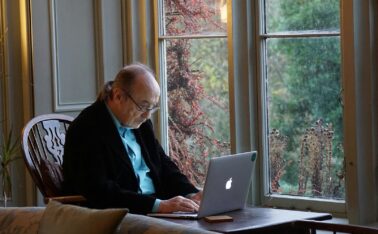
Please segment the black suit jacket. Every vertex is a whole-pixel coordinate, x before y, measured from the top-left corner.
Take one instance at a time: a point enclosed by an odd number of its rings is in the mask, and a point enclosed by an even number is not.
[[[150,176],[153,181],[156,192],[154,196],[143,195],[137,193],[139,185],[133,170],[132,165],[112,118],[108,111],[104,102],[96,101],[95,103],[83,110],[80,114],[71,124],[66,135],[63,160],[64,186],[66,192],[70,194],[81,194],[87,198],[89,207],[98,208],[123,207],[129,208],[131,212],[144,214],[151,211],[156,198],[167,199],[179,195],[186,195],[198,191],[179,170],[165,153],[154,135],[151,120],[144,122],[138,129],[133,130],[137,140],[141,147],[144,159],[150,170]]]

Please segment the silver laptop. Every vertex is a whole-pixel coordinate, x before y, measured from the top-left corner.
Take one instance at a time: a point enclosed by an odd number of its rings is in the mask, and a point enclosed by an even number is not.
[[[163,213],[150,213],[149,216],[171,218],[179,218],[198,219],[207,216],[214,215],[234,210],[241,209],[245,207],[249,186],[251,182],[252,173],[255,163],[257,155],[256,151],[249,152],[213,158],[209,162],[206,179],[203,191],[203,195],[198,212],[198,213],[185,212]]]

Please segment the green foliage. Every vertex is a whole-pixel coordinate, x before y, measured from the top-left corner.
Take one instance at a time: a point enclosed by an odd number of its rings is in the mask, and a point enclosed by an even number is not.
[[[267,18],[267,31],[270,32],[289,31],[316,30],[330,29],[331,30],[338,30],[340,23],[340,1],[338,0],[266,0]]]
[[[267,40],[267,72],[269,88],[268,97],[269,129],[279,129],[282,134],[288,137],[288,142],[284,157],[286,161],[291,161],[281,179],[279,184],[291,184],[291,188],[298,184],[298,174],[300,169],[299,160],[302,139],[306,129],[313,125],[317,120],[322,119],[325,123],[329,123],[334,131],[332,141],[332,171],[331,176],[333,181],[339,181],[343,172],[343,153],[342,149],[343,139],[343,131],[342,118],[343,112],[341,100],[341,83],[340,64],[341,60],[340,49],[340,37],[308,37],[307,38],[287,39],[277,38]],[[339,30],[339,0],[287,0],[283,1],[269,0],[267,4],[269,17],[267,17],[268,31],[313,30],[321,30],[328,29]],[[294,190],[286,191],[282,188],[283,193],[290,193]],[[338,197],[344,197],[339,195],[333,194]]]
[[[332,165],[332,170],[327,175],[332,182],[334,198],[344,198],[344,171],[343,136],[340,67],[340,37],[308,37],[292,39],[275,38],[267,40],[267,68],[269,128],[271,132],[279,131],[278,138],[268,139],[281,145],[270,145],[271,161],[276,164],[271,171],[275,191],[286,194],[298,194],[300,170],[306,166],[300,165],[300,155],[304,156],[301,147],[307,129],[311,128],[315,122],[321,119],[332,128],[332,141],[320,140],[326,142],[333,152],[324,150],[319,155],[328,152],[330,157],[325,157]],[[178,39],[166,41],[168,88],[170,154],[179,166],[196,184],[200,184],[203,178],[206,159],[212,155],[217,155],[229,152],[229,124],[227,64],[227,48],[225,39]],[[267,17],[267,32],[318,30],[338,30],[340,22],[339,0],[266,0]],[[213,1],[199,0],[188,1],[180,0],[165,0],[165,23],[167,35],[199,34],[209,32],[222,32],[224,26],[218,21],[215,8],[209,3]],[[318,187],[322,184],[319,180],[311,180],[305,185]],[[313,195],[307,189],[304,196]]]
[[[2,180],[2,187],[4,199],[6,199],[6,196],[10,196],[11,192],[12,185],[11,182],[10,169],[9,167],[12,162],[20,158],[18,155],[20,147],[19,143],[19,139],[14,139],[13,135],[13,131],[11,128],[7,135],[3,135],[3,141],[0,145],[1,150],[0,153],[0,172]]]
[[[202,39],[200,40],[193,40],[191,44],[191,55],[189,59],[191,69],[200,72],[203,77],[200,82],[204,90],[204,97],[200,102],[201,107],[209,114],[211,113],[211,120],[214,131],[206,130],[207,134],[213,136],[212,138],[217,139],[225,144],[229,145],[230,140],[229,107],[229,91],[228,82],[227,39]],[[220,155],[226,153],[225,151],[219,151],[216,147],[211,151],[210,155]]]

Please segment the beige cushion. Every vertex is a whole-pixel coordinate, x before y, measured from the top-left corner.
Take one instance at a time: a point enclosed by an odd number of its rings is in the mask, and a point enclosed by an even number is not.
[[[114,232],[121,221],[128,211],[127,209],[108,209],[100,210],[92,209],[71,205],[62,204],[55,201],[50,201],[47,206],[41,220],[38,233],[43,234],[51,233],[58,234],[64,234],[68,233],[73,234],[84,234],[88,233],[93,234],[108,234]]]
[[[44,212],[44,207],[8,207],[6,208],[0,208],[0,234],[34,234],[38,233],[38,228]]]

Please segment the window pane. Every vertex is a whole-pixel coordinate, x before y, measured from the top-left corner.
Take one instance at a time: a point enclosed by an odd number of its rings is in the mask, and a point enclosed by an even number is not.
[[[227,14],[227,7],[226,0],[193,0],[189,1],[181,0],[164,0],[164,15],[165,35],[199,34],[209,34],[224,33],[226,32]]]
[[[230,149],[228,82],[227,39],[176,39],[174,40],[166,40],[166,53],[169,119],[169,141],[170,155],[180,168],[191,180],[195,184],[201,186],[204,181],[208,159],[213,156],[228,154]]]
[[[320,30],[339,30],[340,18],[340,4],[339,0],[265,0],[266,14],[266,33],[272,33],[282,31]]]
[[[271,193],[309,196],[314,197],[341,199],[345,199],[344,179],[343,130],[341,94],[340,55],[340,37],[326,37],[322,38],[286,39],[267,39],[267,91],[269,139],[270,179]]]

